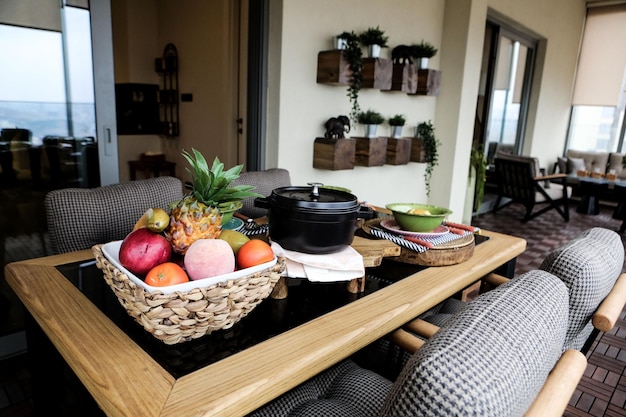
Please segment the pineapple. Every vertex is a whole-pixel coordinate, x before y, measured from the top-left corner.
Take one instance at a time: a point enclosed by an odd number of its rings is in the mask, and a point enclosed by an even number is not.
[[[180,201],[172,205],[170,213],[170,223],[165,233],[166,237],[170,242],[174,251],[179,254],[184,255],[188,247],[197,239],[218,238],[221,232],[222,222],[222,215],[218,206],[224,203],[238,201],[245,197],[256,197],[262,195],[252,192],[254,186],[241,185],[229,187],[230,183],[239,176],[244,165],[238,165],[224,172],[224,164],[216,157],[210,170],[204,156],[198,151],[192,148],[193,156],[184,150],[182,154],[189,163],[192,169],[186,168],[192,178],[191,192]]]

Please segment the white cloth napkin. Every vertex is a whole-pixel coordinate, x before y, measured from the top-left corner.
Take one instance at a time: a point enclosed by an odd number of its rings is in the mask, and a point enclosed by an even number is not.
[[[284,275],[296,278],[306,278],[310,281],[317,282],[324,282],[347,281],[357,278],[363,277],[365,272],[363,259],[360,253],[350,246],[347,246],[340,251],[329,254],[308,254],[284,249],[276,242],[271,242],[272,248],[276,256],[286,258],[286,267]]]

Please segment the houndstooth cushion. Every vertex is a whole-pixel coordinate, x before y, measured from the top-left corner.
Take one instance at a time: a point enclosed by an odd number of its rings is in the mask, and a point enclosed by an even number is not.
[[[570,292],[570,325],[568,330],[565,348],[581,349],[593,330],[591,318],[598,306],[608,294],[622,271],[624,264],[624,248],[620,237],[616,232],[602,228],[593,228],[583,232],[572,240],[549,254],[541,264],[540,269],[550,272],[563,280]]]
[[[367,417],[377,415],[382,405],[385,396],[391,386],[391,382],[373,372],[363,369],[350,360],[346,360],[316,376],[252,413],[249,417],[276,417],[280,416],[299,417]]]
[[[251,185],[255,187],[253,191],[268,197],[275,188],[291,186],[289,171],[281,168],[274,168],[263,171],[251,171],[241,173],[239,177],[232,182],[230,186],[239,185]],[[254,207],[254,197],[249,197],[242,200],[243,206],[240,212],[245,215],[252,218],[258,218],[267,215],[267,209]]]
[[[180,200],[183,195],[183,185],[179,179],[172,177],[158,177],[149,179],[110,185],[91,189],[79,188],[69,188],[50,191],[45,198],[45,205],[48,229],[53,253],[63,253],[90,248],[94,245],[122,239],[129,233],[136,222],[148,208],[157,207],[167,209],[169,204]]]
[[[557,278],[543,271],[532,271],[517,277],[493,290],[483,294],[469,304],[413,355],[394,384],[385,401],[381,416],[522,416],[535,398],[561,354],[568,322],[568,294],[565,285]]]

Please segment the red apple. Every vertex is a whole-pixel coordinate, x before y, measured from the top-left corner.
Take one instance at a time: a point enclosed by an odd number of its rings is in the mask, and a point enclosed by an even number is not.
[[[171,257],[172,252],[171,245],[165,237],[146,228],[140,228],[128,234],[121,243],[119,254],[119,258],[121,265],[137,276],[143,277],[151,269],[157,265],[168,261]]]

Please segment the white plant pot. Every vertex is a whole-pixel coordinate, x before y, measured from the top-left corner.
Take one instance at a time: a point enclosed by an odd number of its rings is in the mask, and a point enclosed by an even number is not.
[[[368,48],[368,54],[370,58],[379,58],[380,56],[381,50],[381,46],[379,45],[375,44],[373,45],[369,45]]]
[[[402,134],[403,126],[392,126],[392,137],[395,138],[401,138],[402,136]]]
[[[421,69],[428,69],[429,59],[429,58],[424,57],[420,57],[418,61],[418,68]]]
[[[344,38],[337,37],[333,37],[333,47],[338,50],[345,50],[347,47],[347,40]]]
[[[366,126],[365,137],[369,138],[373,138],[377,137],[377,129],[378,125],[374,124],[367,124],[369,125],[364,125]]]

